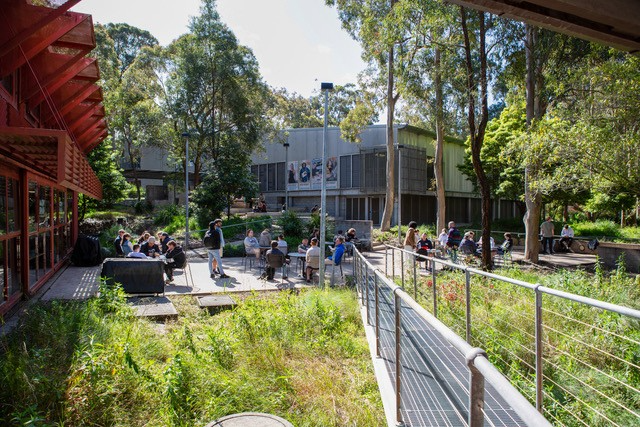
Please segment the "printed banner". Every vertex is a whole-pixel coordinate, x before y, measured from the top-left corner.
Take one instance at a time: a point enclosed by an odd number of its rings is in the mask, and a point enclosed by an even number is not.
[[[322,163],[322,159],[312,159],[312,189],[321,189],[322,183],[322,174],[323,170]]]
[[[288,190],[298,190],[298,162],[294,161],[289,163],[287,174],[287,186]]]
[[[308,189],[310,188],[312,176],[311,171],[311,162],[308,160],[302,160],[298,163],[300,164],[298,178],[299,189]]]
[[[337,188],[338,182],[338,161],[337,157],[330,157],[327,159],[325,173],[326,171],[326,188],[334,189]]]

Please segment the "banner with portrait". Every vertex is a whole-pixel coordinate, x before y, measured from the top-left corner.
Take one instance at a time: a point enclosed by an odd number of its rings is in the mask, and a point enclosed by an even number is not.
[[[311,189],[321,189],[322,185],[322,176],[323,170],[322,163],[322,159],[318,158],[312,160],[312,177],[311,184],[312,182]]]
[[[293,161],[289,162],[286,175],[287,179],[287,190],[298,190],[299,173],[298,166],[298,161]]]
[[[299,166],[298,171],[298,188],[302,190],[303,189],[311,189],[312,172],[312,168],[311,161],[307,160],[302,160],[298,162]]]
[[[326,166],[325,170],[326,176],[326,188],[333,189],[337,188],[338,184],[338,157],[329,157],[326,162]]]

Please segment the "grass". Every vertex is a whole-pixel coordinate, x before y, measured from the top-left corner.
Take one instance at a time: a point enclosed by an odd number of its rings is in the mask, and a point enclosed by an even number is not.
[[[211,316],[198,309],[191,297],[178,297],[173,301],[181,316],[177,320],[158,324],[132,317],[121,291],[105,289],[101,297],[84,302],[56,302],[32,306],[17,330],[1,340],[0,387],[0,424],[47,426],[59,425],[170,426],[202,425],[228,414],[246,411],[268,412],[283,417],[297,426],[378,426],[384,424],[384,416],[354,293],[346,290],[310,291],[296,296],[284,293],[246,297],[235,310]]]
[[[591,426],[624,425],[640,425],[640,418],[629,413],[623,406],[639,413],[640,399],[636,390],[640,389],[640,323],[636,320],[546,295],[543,298],[543,326],[544,414],[553,424],[573,426],[587,425]],[[491,360],[531,402],[535,402],[535,363],[534,296],[533,291],[473,275],[471,285],[471,303],[472,345],[485,349]],[[594,275],[583,271],[561,271],[551,274],[515,269],[500,270],[498,274],[613,303],[640,309],[640,280],[629,277],[620,263],[618,270],[608,275],[598,268]],[[465,276],[457,272],[443,272],[438,274],[436,281],[438,296],[438,318],[460,335],[465,336]],[[431,277],[423,277],[418,280],[420,304],[428,308],[433,306]]]

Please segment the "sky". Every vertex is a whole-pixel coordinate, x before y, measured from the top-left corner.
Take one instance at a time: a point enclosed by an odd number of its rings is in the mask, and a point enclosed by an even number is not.
[[[356,82],[357,75],[365,66],[361,58],[361,47],[342,29],[336,10],[325,5],[323,0],[217,0],[217,7],[222,20],[234,32],[240,43],[251,48],[258,61],[262,75],[267,84],[274,87],[283,87],[290,91],[308,97],[319,92],[320,82],[331,82],[337,85]],[[147,30],[165,46],[182,34],[187,33],[189,18],[199,13],[200,0],[83,0],[71,10],[91,14],[95,23],[126,23]]]

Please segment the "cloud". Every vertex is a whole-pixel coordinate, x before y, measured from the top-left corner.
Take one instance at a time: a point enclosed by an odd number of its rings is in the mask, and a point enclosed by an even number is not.
[[[332,48],[326,45],[322,44],[318,44],[317,43],[316,48],[319,54],[330,54],[333,52]]]

